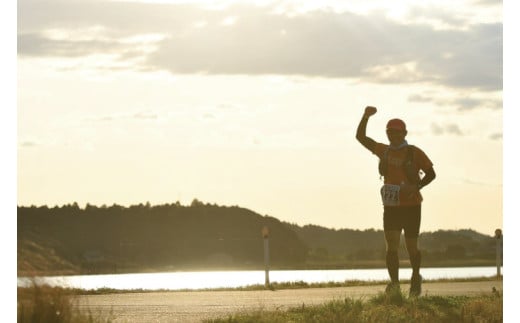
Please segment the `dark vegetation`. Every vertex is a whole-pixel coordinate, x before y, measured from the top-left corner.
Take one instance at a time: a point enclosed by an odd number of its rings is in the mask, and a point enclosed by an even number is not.
[[[382,230],[369,229],[364,231],[348,229],[335,230],[313,225],[299,226],[290,224],[291,229],[305,242],[309,249],[306,260],[308,265],[315,265],[319,267],[325,265],[344,264],[351,268],[356,267],[384,267],[385,249],[384,234]],[[419,246],[421,250],[423,266],[461,266],[494,265],[496,257],[496,240],[491,236],[482,234],[472,230],[440,230],[433,232],[421,232],[419,240]],[[403,265],[408,266],[408,258],[403,237],[402,237],[399,255]]]
[[[99,207],[91,205],[81,208],[75,203],[58,207],[39,206],[17,207],[18,275],[99,273],[159,271],[164,270],[263,269],[263,239],[260,232],[265,225],[269,227],[270,264],[273,269],[384,267],[384,236],[381,230],[330,229],[313,225],[300,226],[283,222],[273,217],[260,215],[248,209],[207,204],[194,200],[190,206],[183,206],[178,203],[152,206],[148,203],[125,207],[117,205]],[[425,232],[421,234],[420,241],[424,266],[443,266],[494,265],[495,255],[495,241],[493,237],[469,230]],[[407,256],[403,246],[401,258],[405,262]]]
[[[112,322],[110,318],[104,317],[100,313],[96,313],[87,308],[83,313],[78,310],[77,302],[74,301],[74,296],[80,294],[80,290],[75,290],[58,287],[51,287],[47,285],[40,285],[33,282],[31,286],[22,288],[18,287],[17,294],[17,322],[22,323],[32,323],[36,322],[55,323],[67,323],[71,322],[80,323]]]

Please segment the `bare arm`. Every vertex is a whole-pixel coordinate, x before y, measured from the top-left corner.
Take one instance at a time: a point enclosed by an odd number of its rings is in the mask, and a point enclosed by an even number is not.
[[[422,178],[418,184],[418,188],[420,189],[432,182],[436,177],[436,174],[432,166],[430,169],[423,171],[425,172],[425,176]]]
[[[372,138],[366,136],[366,129],[368,121],[371,115],[375,114],[377,110],[376,109],[375,107],[367,106],[360,122],[357,129],[356,135],[356,139],[366,148],[372,152],[376,143]]]

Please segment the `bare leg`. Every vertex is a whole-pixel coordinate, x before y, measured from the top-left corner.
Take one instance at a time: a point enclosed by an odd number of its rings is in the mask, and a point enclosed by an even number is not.
[[[406,246],[409,256],[413,272],[412,276],[416,276],[419,275],[419,272],[421,264],[421,254],[419,250],[418,249],[418,243],[417,238],[405,238]]]
[[[398,252],[400,237],[401,232],[397,230],[385,230],[386,250],[386,264],[389,274],[390,278],[393,283],[399,283],[399,265]]]
[[[413,271],[411,279],[410,296],[419,296],[421,293],[422,278],[419,273],[421,262],[421,254],[417,247],[417,238],[406,238],[405,236],[405,240],[410,260]]]

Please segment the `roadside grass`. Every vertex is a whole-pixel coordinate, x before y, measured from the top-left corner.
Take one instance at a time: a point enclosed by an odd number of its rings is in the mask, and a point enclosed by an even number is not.
[[[77,295],[98,295],[107,294],[132,293],[172,292],[199,291],[248,291],[271,290],[296,289],[313,288],[347,287],[358,286],[367,286],[382,285],[386,284],[389,280],[383,280],[379,281],[373,280],[369,281],[359,280],[346,280],[342,282],[330,282],[308,283],[303,281],[283,282],[273,282],[267,287],[263,284],[257,284],[238,287],[207,288],[201,289],[181,289],[177,290],[167,289],[124,289],[102,288],[85,290],[85,289],[72,288],[54,287],[60,288],[67,293]],[[465,282],[488,281],[496,281],[497,277],[476,277],[474,278],[458,278],[446,279],[424,280],[422,282]],[[409,280],[402,280],[401,283],[409,283]],[[26,287],[19,287],[18,290],[22,290]],[[34,288],[29,286],[29,289]]]
[[[77,294],[78,290],[56,287],[51,287],[47,285],[38,285],[33,282],[31,286],[17,289],[17,323],[34,322],[59,323],[66,322],[88,323],[110,322],[110,319],[104,319],[99,315],[94,314],[88,308],[86,313],[80,312],[74,305],[73,300],[73,296]]]
[[[285,310],[260,310],[234,314],[226,318],[204,321],[207,322],[344,322],[503,322],[503,297],[497,290],[477,297],[457,296],[424,296],[412,299],[399,290],[389,294],[381,293],[368,299],[346,298],[342,300],[335,300],[319,305],[310,306],[303,304],[298,307]],[[89,322],[111,322],[112,312],[107,318],[99,313],[92,313],[87,305],[84,311],[79,311],[77,306],[74,302],[74,296],[91,294],[103,294],[137,292],[157,292],[157,290],[118,290],[108,289],[88,290],[56,287],[51,287],[47,285],[37,285],[34,281],[30,287],[18,287],[17,317],[19,322],[47,322],[51,323],[66,322],[76,322],[80,323]],[[271,290],[282,289],[310,288],[369,285],[380,284],[385,282],[347,281],[341,283],[329,283],[309,284],[302,282],[296,282],[279,284],[275,283],[270,286]],[[254,285],[245,287],[224,290],[266,290],[264,285]],[[470,281],[497,280],[489,278],[451,279],[438,281]]]
[[[231,315],[226,318],[207,320],[203,321],[209,323],[278,322],[391,322],[489,322],[503,322],[503,297],[497,293],[492,293],[480,296],[471,297],[463,296],[434,296],[408,297],[404,295],[402,291],[398,290],[388,294],[382,293],[366,300],[360,299],[346,298],[342,300],[335,300],[319,305],[307,306],[303,303],[301,306],[284,310],[259,310]]]

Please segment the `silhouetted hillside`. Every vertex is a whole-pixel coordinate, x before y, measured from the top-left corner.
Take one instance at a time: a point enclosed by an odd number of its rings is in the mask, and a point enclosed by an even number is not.
[[[384,234],[382,230],[369,229],[364,231],[348,229],[344,229],[336,230],[314,225],[306,225],[302,227],[295,225],[288,225],[306,243],[309,248],[309,260],[313,260],[317,262],[329,260],[352,262],[359,260],[377,260],[384,256],[385,250]]]
[[[344,263],[349,267],[366,266],[372,262],[381,263],[385,256],[385,247],[384,232],[380,230],[369,229],[364,231],[358,230],[344,229],[336,230],[313,225],[306,225],[302,227],[292,224],[287,224],[309,248],[307,263],[321,264],[332,263],[339,264]],[[419,247],[422,251],[423,263],[427,265],[453,265],[464,264],[483,265],[487,264],[492,265],[496,255],[496,242],[493,237],[484,235],[472,230],[441,230],[434,232],[424,232],[420,234]],[[404,244],[404,237],[401,238],[400,259],[404,260],[408,258]]]
[[[36,251],[45,251],[58,257],[65,264],[71,264],[70,268],[77,266],[84,271],[96,272],[138,270],[150,270],[167,267],[172,269],[249,267],[263,268],[263,239],[260,232],[266,224],[269,228],[270,259],[273,266],[296,266],[304,263],[307,251],[304,244],[293,231],[273,217],[262,216],[247,209],[204,204],[195,200],[190,207],[174,204],[152,206],[139,204],[127,208],[116,205],[109,207],[97,207],[89,205],[83,210],[75,204],[51,208],[45,207],[18,207],[18,271],[37,270],[48,265],[50,270],[56,271],[56,262],[49,263],[35,260],[36,253],[31,253],[27,246],[34,245],[40,246]]]
[[[31,273],[88,273],[168,270],[223,269],[263,269],[263,239],[260,232],[264,226],[269,226],[270,263],[272,268],[335,268],[384,267],[385,244],[383,231],[371,229],[362,231],[347,229],[334,230],[314,225],[297,226],[235,206],[230,207],[207,204],[194,200],[190,206],[183,206],[178,203],[153,206],[147,203],[125,207],[116,205],[100,207],[89,205],[82,209],[76,204],[50,208],[46,206],[18,207],[18,272],[23,275]],[[458,265],[493,265],[495,257],[495,239],[471,230],[422,232],[419,245],[423,253],[423,264],[427,266]],[[408,258],[403,245],[400,251],[402,261]]]

